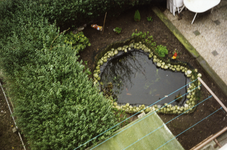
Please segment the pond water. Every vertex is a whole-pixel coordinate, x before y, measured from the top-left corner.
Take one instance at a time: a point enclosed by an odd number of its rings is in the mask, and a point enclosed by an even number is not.
[[[115,96],[116,96],[118,104],[124,104],[129,103],[132,105],[142,105],[140,104],[150,105],[167,95],[187,84],[188,78],[181,72],[175,72],[158,68],[156,66],[151,59],[149,59],[147,54],[139,50],[133,50],[127,53],[120,52],[117,57],[113,58],[105,64],[101,71],[101,82],[103,83],[103,87],[106,87],[111,84],[113,86],[112,91]],[[167,97],[156,104],[161,104],[168,103],[175,99],[178,94],[182,94],[186,93],[187,87],[185,87],[168,97]],[[170,103],[173,105],[182,105],[186,99],[185,95],[180,102],[176,102]]]

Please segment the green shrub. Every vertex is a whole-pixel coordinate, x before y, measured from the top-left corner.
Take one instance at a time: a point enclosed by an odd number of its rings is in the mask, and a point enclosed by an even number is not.
[[[140,32],[142,31],[138,32],[137,31],[132,33],[132,37],[135,36],[139,36],[144,39],[146,39],[146,38],[150,40],[153,40],[153,36],[149,36],[148,38],[149,31],[145,32]]]
[[[10,0],[5,0],[0,3],[0,13],[1,15],[0,20],[1,18],[0,23],[0,40],[1,38],[0,42],[6,42],[1,39],[6,39],[9,35],[10,37],[10,33],[12,29],[9,27],[12,27],[14,25],[10,19],[12,19],[13,15],[14,14],[16,9],[14,9],[15,7],[14,8],[14,3]]]
[[[73,32],[68,33],[70,34],[66,34],[66,36],[64,42],[73,46],[74,47],[75,47],[79,48],[79,52],[85,49],[86,47],[91,45],[88,38],[82,33],[84,32],[79,32],[75,34],[73,34]]]
[[[31,22],[28,21],[26,25],[22,26],[16,31],[12,31],[13,35],[12,36],[7,38],[8,40],[4,43],[6,44],[1,43],[0,45],[1,49],[0,48],[1,56],[1,66],[5,72],[9,75],[13,76],[14,72],[20,70],[22,66],[26,65],[28,63],[32,63],[35,59],[36,58],[35,54],[38,49],[42,49],[45,43],[46,48],[47,47],[52,47],[60,43],[64,42],[59,40],[54,40],[54,38],[58,36],[58,30],[55,25],[48,25],[48,21],[40,19],[36,26]]]
[[[145,32],[140,32],[142,31],[138,32],[134,32],[132,33],[132,37],[137,36],[142,38],[143,40],[144,38],[144,42],[153,47],[157,46],[156,45],[156,42],[151,42],[153,41],[153,37],[151,34],[149,37],[149,31]]]
[[[27,51],[34,51],[30,55],[26,55],[24,59],[30,56],[30,61],[26,61],[18,67],[18,70],[13,70],[12,81],[9,88],[14,92],[10,94],[15,105],[15,114],[17,117],[18,126],[23,130],[24,135],[28,138],[31,148],[36,150],[43,149],[72,149],[76,147],[111,127],[117,123],[111,108],[111,103],[100,94],[97,88],[93,86],[93,82],[88,77],[86,73],[85,68],[79,60],[77,55],[81,48],[82,47],[76,45],[73,47],[69,44],[63,44],[64,40],[66,37],[58,31],[54,25],[48,25],[41,28],[33,28],[33,32],[37,31],[36,35],[43,35],[39,30],[47,34],[42,37],[43,49],[32,49],[35,47],[28,46]],[[18,44],[17,47],[18,52],[27,45],[29,45],[30,41],[25,41],[14,35],[15,44],[22,42],[22,45]],[[112,129],[101,137],[97,138],[96,141],[100,140],[109,135],[117,129]],[[84,147],[91,145],[91,143],[87,143]],[[28,37],[24,37],[24,39],[29,39]],[[32,39],[35,37],[29,37]],[[29,32],[27,35],[30,36]],[[40,25],[45,23],[40,23]]]
[[[115,0],[85,0],[67,0],[67,3],[63,0],[38,0],[40,1],[34,0],[9,0],[2,2],[5,5],[2,8],[3,11],[0,10],[3,17],[1,18],[6,18],[3,16],[9,16],[14,14],[13,11],[17,11],[19,8],[22,12],[27,13],[27,17],[33,16],[35,15],[44,17],[48,19],[49,23],[53,23],[56,21],[57,26],[61,27],[63,29],[68,29],[68,27],[72,27],[82,25],[80,24],[88,23],[97,18],[105,14],[105,12],[108,12],[108,16],[114,16],[118,15],[122,12],[133,7],[133,6],[147,4],[152,2],[149,0],[138,1],[138,0],[129,1]],[[7,8],[8,12],[2,13]],[[3,28],[10,31],[10,28]],[[32,18],[35,19],[36,17]]]
[[[98,88],[93,86],[93,83],[84,72],[85,67],[78,61],[77,50],[72,49],[71,45],[62,45],[58,45],[51,50],[46,47],[36,52],[36,60],[32,64],[28,64],[22,67],[21,71],[15,74],[15,81],[13,84],[13,91],[14,95],[13,99],[16,107],[15,112],[18,124],[30,141],[31,148],[36,150],[45,149],[72,149],[76,147],[103,132],[117,123],[111,108],[111,103],[101,94],[99,92]],[[96,141],[111,134],[116,129],[113,129],[97,139]],[[85,146],[89,146],[92,143],[90,143]]]
[[[46,149],[73,149],[83,143],[103,132],[116,124],[115,116],[112,111],[111,103],[98,91],[97,87],[93,87],[93,82],[88,78],[86,70],[81,61],[78,61],[78,52],[82,50],[89,44],[87,38],[80,32],[81,38],[77,38],[75,45],[67,44],[63,44],[66,37],[55,24],[51,24],[44,18],[40,12],[34,12],[30,8],[34,4],[25,0],[24,4],[18,0],[11,8],[17,8],[10,18],[5,18],[5,23],[9,22],[9,24],[4,24],[6,29],[11,26],[10,30],[6,30],[8,35],[1,37],[0,49],[1,53],[1,68],[7,76],[8,93],[15,105],[14,114],[17,118],[17,124],[27,138],[30,144],[30,148],[35,150]],[[117,128],[107,131],[103,136],[96,139],[94,142],[104,138],[117,129]],[[84,148],[92,144],[91,142],[82,147]]]
[[[140,16],[139,10],[136,10],[135,14],[134,15],[134,20],[136,21],[140,21],[141,17]]]
[[[153,21],[152,17],[150,15],[148,18],[147,16],[147,21],[151,22],[152,21]]]
[[[122,29],[122,28],[117,27],[113,29],[115,30],[114,31],[119,34],[121,33]]]
[[[151,46],[155,47],[156,46],[156,42],[152,42],[151,45]]]
[[[158,53],[159,56],[161,57],[165,57],[166,54],[168,54],[168,51],[166,47],[167,46],[159,45],[155,48],[155,52]]]
[[[70,27],[72,25],[79,25],[90,22],[92,20],[105,14],[105,12],[108,12],[108,16],[114,16],[118,15],[125,10],[131,8],[136,5],[148,4],[152,1],[146,0],[141,1],[135,0],[131,1],[117,0],[86,0],[88,1],[82,0],[69,0],[66,2],[62,0],[40,0],[39,3],[43,5],[41,6],[46,8],[45,15],[46,18],[49,18],[50,22],[54,22],[55,19],[58,25],[59,26],[63,27],[67,26],[66,28]],[[117,10],[119,11],[114,11]]]
[[[33,27],[36,25],[38,25],[38,23],[41,18],[44,19],[44,12],[46,11],[43,7],[39,7],[38,3],[35,1],[32,2],[31,0],[4,0],[0,5],[0,15],[1,13],[0,30],[0,41],[5,44],[4,42],[8,40],[7,39],[8,37],[13,35],[13,32],[16,32],[16,34],[20,35],[20,33],[23,27],[26,26],[28,27],[28,24],[31,23]]]

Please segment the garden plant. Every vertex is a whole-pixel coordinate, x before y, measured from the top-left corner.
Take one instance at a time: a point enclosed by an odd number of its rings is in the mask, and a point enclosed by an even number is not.
[[[114,32],[117,32],[115,33],[120,34],[122,30],[122,28],[116,27],[115,29],[114,27]]]
[[[152,17],[150,15],[148,18],[147,16],[147,21],[151,22],[152,21],[153,21]]]
[[[158,45],[155,50],[156,54],[157,52],[160,57],[166,57],[164,56],[168,54],[168,50],[167,50],[166,46],[160,45]]]
[[[85,49],[87,45],[88,46],[91,46],[90,42],[89,44],[89,39],[82,33],[84,32],[80,32],[75,34],[72,32],[68,33],[70,34],[66,34],[66,36],[64,42],[71,45],[75,48],[77,47],[79,52]]]
[[[138,22],[139,20],[140,22],[141,17],[139,11],[140,10],[136,10],[135,14],[134,15],[134,20]]]

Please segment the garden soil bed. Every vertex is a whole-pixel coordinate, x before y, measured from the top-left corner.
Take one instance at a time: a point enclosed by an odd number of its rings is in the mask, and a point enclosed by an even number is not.
[[[10,149],[17,150],[23,150],[23,148],[19,137],[17,133],[13,133],[12,129],[15,127],[12,117],[11,117],[9,109],[2,91],[0,88],[0,150],[12,150]],[[2,80],[0,80],[1,84],[2,82]],[[25,140],[24,136],[23,139],[24,140]],[[27,149],[29,148],[27,147],[26,147]],[[12,109],[12,106],[11,107]]]
[[[178,56],[179,56],[178,60],[181,61],[188,62],[192,66],[198,69],[198,71],[203,74],[202,78],[205,82],[222,101],[227,106],[227,99],[226,95],[225,95],[208,75],[201,66],[197,63],[196,59],[191,56],[185,48],[172,33],[156,15],[152,12],[151,7],[153,6],[142,6],[128,10],[123,13],[117,17],[111,17],[107,15],[104,33],[96,30],[90,27],[90,24],[85,28],[84,33],[90,40],[91,46],[87,48],[82,52],[80,53],[80,57],[83,61],[87,61],[87,65],[92,72],[95,66],[94,62],[97,55],[103,48],[112,43],[122,41],[129,38],[135,31],[149,32],[154,37],[154,41],[159,45],[161,44],[167,47],[169,51],[168,57],[171,57],[174,49],[177,49],[179,53]],[[223,110],[219,110],[218,112],[201,122],[184,133],[177,137],[177,138],[184,148],[187,150],[191,148],[212,134],[214,134],[224,128],[227,123],[227,119],[226,114]],[[221,106],[216,102],[214,98],[211,98],[206,101],[198,106],[194,113],[181,116],[169,123],[167,125],[174,135],[176,136],[216,110]],[[209,96],[210,96],[209,92],[203,86],[201,89],[201,100],[203,100]],[[140,11],[141,17],[141,22],[134,22],[134,14],[137,9]],[[175,115],[166,115],[160,114],[160,116],[164,122],[168,121],[177,116]],[[122,33],[118,34],[114,33],[113,30],[116,26],[122,28]],[[99,25],[103,25],[103,18],[99,18],[96,23]],[[153,20],[152,22],[148,22],[146,17],[152,16]],[[162,11],[166,8],[158,6]]]

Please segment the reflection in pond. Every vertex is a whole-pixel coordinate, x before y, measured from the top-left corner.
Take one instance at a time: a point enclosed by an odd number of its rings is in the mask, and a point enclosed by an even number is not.
[[[138,50],[134,50],[136,51],[131,51],[127,53],[123,53],[119,56],[114,58],[107,63],[102,71],[101,78],[101,82],[103,83],[103,87],[109,87],[111,86],[113,94],[115,95],[119,104],[124,104],[128,103],[136,105],[142,105],[140,104],[150,105],[167,95],[187,84],[187,79],[182,72],[174,72],[169,70],[165,70],[156,67],[152,60],[148,58],[148,57],[145,53]],[[164,99],[156,104],[160,104],[169,103],[177,97],[186,93],[186,88],[182,88],[182,89],[170,96]],[[185,96],[178,102],[171,103],[174,105],[179,104],[177,105],[182,105],[185,100]]]

